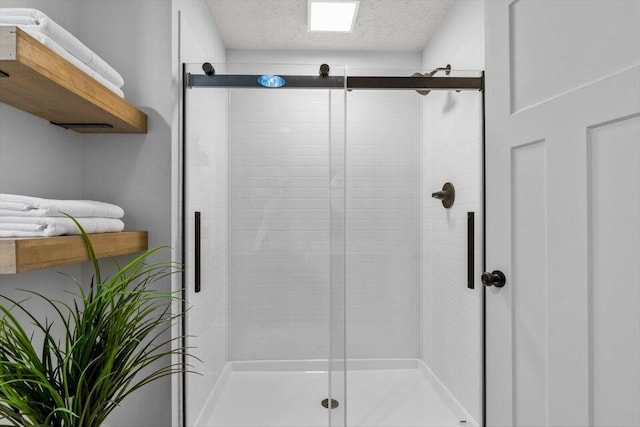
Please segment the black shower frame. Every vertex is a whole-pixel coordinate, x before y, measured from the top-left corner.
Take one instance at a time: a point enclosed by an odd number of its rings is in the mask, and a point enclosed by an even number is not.
[[[183,371],[181,385],[182,396],[181,415],[182,426],[186,426],[186,402],[188,398],[185,387],[187,371],[187,338],[184,332],[186,328],[186,318],[183,314],[187,311],[186,238],[187,224],[185,199],[186,191],[186,153],[187,149],[186,136],[186,121],[187,117],[186,100],[187,89],[196,88],[249,88],[269,90],[278,89],[345,89],[349,91],[356,90],[438,90],[481,91],[482,125],[481,137],[482,197],[482,271],[486,271],[486,149],[485,72],[481,71],[481,77],[467,77],[399,76],[332,76],[324,75],[316,76],[282,75],[286,82],[285,86],[278,88],[264,87],[257,82],[260,75],[246,74],[214,75],[215,71],[212,66],[213,73],[201,74],[193,74],[186,71],[187,63],[182,63],[182,122],[181,137],[182,141],[181,152],[181,223],[182,239],[181,246],[183,271],[181,298],[182,302],[181,335]],[[482,417],[481,426],[487,426],[487,412],[486,343],[486,287],[482,286],[482,386]],[[196,276],[196,281],[199,286],[200,278]]]
[[[484,77],[425,77],[365,76],[317,76],[281,75],[287,83],[282,87],[277,89],[317,89],[322,88],[356,90],[400,90],[404,89],[419,90],[469,90],[482,91],[484,87]],[[269,90],[276,89],[261,86],[258,82],[260,75],[246,74],[214,75],[185,73],[184,82],[186,88],[200,88],[204,87],[223,88],[255,88]]]

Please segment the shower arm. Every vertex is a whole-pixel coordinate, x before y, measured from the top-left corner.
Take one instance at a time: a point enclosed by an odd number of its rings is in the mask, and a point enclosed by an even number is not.
[[[424,73],[418,72],[414,73],[411,77],[432,77],[440,71],[445,71],[447,77],[451,72],[451,66],[452,65],[448,64],[444,67],[440,67],[436,68],[429,72]],[[416,89],[417,93],[424,96],[429,94],[432,91],[429,89]]]
[[[440,71],[445,71],[446,76],[447,75],[450,75],[451,71],[451,66],[452,65],[448,64],[444,67],[439,67],[427,73],[425,73],[425,76],[432,77],[437,73]]]

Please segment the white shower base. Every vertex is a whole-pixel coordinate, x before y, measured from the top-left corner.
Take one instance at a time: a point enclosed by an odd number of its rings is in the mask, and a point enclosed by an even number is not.
[[[228,363],[198,419],[195,425],[211,427],[328,427],[328,410],[322,407],[320,402],[327,397],[328,387],[327,361],[280,361],[232,362]],[[422,361],[411,359],[403,360],[352,360],[348,361],[347,384],[347,427],[389,427],[472,426],[478,425],[439,381]],[[342,407],[334,410],[333,426],[345,425],[340,416]],[[342,401],[343,390],[337,390],[332,397]],[[341,378],[341,374],[334,374],[334,385]]]

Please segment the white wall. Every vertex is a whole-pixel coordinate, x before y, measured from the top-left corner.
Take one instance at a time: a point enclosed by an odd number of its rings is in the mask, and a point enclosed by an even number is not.
[[[187,228],[186,235],[187,261],[187,297],[189,308],[186,331],[191,354],[199,358],[202,362],[190,360],[199,375],[189,374],[187,380],[187,425],[198,425],[197,418],[207,416],[201,412],[205,407],[205,402],[228,359],[228,290],[228,257],[227,234],[228,225],[227,130],[227,100],[226,89],[194,89],[187,90],[187,109],[188,113],[186,147],[187,176],[186,209]],[[189,72],[202,73],[200,66],[204,62],[225,63],[225,48],[216,28],[206,3],[199,0],[181,0],[173,2],[174,36],[174,50],[175,114],[181,89],[181,62],[195,63],[187,68]],[[202,289],[200,293],[194,293],[194,211],[201,211]],[[178,148],[181,117],[174,117],[174,164],[176,174],[180,172]],[[174,227],[177,232],[175,242],[179,244],[180,223],[176,220]],[[179,194],[180,181],[174,182],[175,195]],[[175,290],[180,289],[182,283],[176,283]],[[174,218],[180,219],[179,211]],[[180,19],[178,32],[178,14]]]
[[[84,1],[82,9],[82,30],[79,38],[116,68],[125,78],[125,97],[149,116],[148,133],[144,135],[87,135],[84,140],[83,167],[83,197],[112,201],[124,207],[126,229],[149,230],[149,247],[171,244],[171,208],[171,136],[170,131],[171,109],[171,35],[169,30],[171,23],[171,4],[162,0],[131,0],[101,1]],[[152,426],[169,425],[171,418],[171,378],[164,378],[149,387],[132,395],[106,422],[112,426]],[[167,249],[153,259],[168,260],[172,254]],[[165,279],[157,287],[165,291],[170,290],[170,280]],[[167,358],[159,363],[170,363]]]
[[[423,284],[422,292],[423,318],[422,356],[425,362],[476,420],[481,421],[481,318],[482,286],[477,279],[482,269],[481,258],[482,219],[481,210],[481,95],[476,92],[432,92],[423,99]],[[484,33],[483,2],[475,0],[460,0],[452,8],[447,17],[423,51],[422,65],[425,71],[448,64],[455,70],[484,70]],[[476,281],[474,290],[467,289],[466,220],[468,211],[475,211],[475,263]],[[446,181],[452,182],[456,190],[455,205],[450,209],[444,209],[439,201],[431,198],[429,193],[439,190]]]
[[[344,108],[344,92],[334,90],[330,101],[328,91],[237,91],[230,96],[231,213],[231,251],[230,340],[232,360],[327,358],[329,342],[329,278],[337,266],[331,269],[328,249],[332,239],[341,239],[335,216],[330,214],[330,198],[339,196],[337,192],[329,193],[329,134],[331,139],[334,180],[341,177],[344,119],[341,112]],[[415,92],[355,92],[348,95],[347,106],[347,297],[347,358],[417,357],[419,350],[418,317],[418,192],[418,137],[419,105]],[[295,52],[230,50],[227,55],[228,64],[262,64],[251,67],[253,71],[288,73],[315,74],[322,62],[331,63],[333,75],[343,75],[342,65],[348,65],[350,73],[410,75],[421,67],[418,53]],[[274,64],[312,64],[290,68]],[[238,69],[248,70],[249,65],[238,65]]]

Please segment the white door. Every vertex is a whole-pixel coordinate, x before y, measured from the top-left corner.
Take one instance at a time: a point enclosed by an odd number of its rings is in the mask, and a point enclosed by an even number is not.
[[[506,287],[488,287],[486,295],[487,337],[487,424],[526,426],[603,426],[640,425],[640,0],[487,0],[486,5],[486,107],[487,269],[503,271],[506,276]]]

